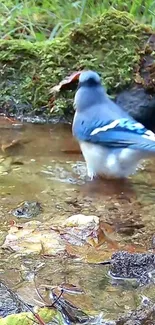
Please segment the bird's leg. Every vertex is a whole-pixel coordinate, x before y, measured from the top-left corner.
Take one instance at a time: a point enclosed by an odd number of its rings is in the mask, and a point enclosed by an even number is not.
[[[96,177],[96,175],[93,170],[89,167],[87,165],[87,171],[88,177],[89,177],[91,181]]]

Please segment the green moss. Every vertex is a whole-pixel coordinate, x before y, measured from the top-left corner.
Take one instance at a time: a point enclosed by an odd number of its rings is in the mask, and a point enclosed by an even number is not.
[[[151,32],[149,28],[134,22],[128,14],[115,11],[111,11],[100,17],[93,18],[92,21],[74,30],[62,38],[57,38],[50,42],[41,42],[31,43],[27,41],[13,40],[0,40],[0,68],[2,76],[2,86],[0,92],[0,103],[3,108],[12,111],[14,107],[15,112],[25,109],[27,112],[44,107],[48,115],[49,109],[49,89],[55,85],[67,75],[76,70],[80,70],[84,68],[94,69],[100,73],[103,79],[104,84],[110,93],[116,93],[118,89],[126,87],[134,81],[134,71],[139,69],[140,62],[144,52],[144,46]],[[72,105],[73,92],[63,93],[64,103],[64,109]],[[58,113],[60,97],[56,103]]]

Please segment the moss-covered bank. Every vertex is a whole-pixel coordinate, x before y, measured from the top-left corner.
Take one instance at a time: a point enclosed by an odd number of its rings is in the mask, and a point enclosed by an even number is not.
[[[73,31],[62,38],[57,38],[50,42],[45,42],[31,43],[27,41],[13,40],[0,40],[0,66],[1,76],[0,105],[3,111],[5,110],[18,114],[37,110],[44,107],[47,115],[49,111],[49,89],[56,84],[67,75],[74,71],[84,68],[89,68],[94,69],[101,73],[105,85],[110,92],[114,93],[132,83],[139,68],[146,49],[146,43],[151,33],[149,27],[140,25],[132,20],[130,16],[125,13],[115,11],[111,11],[98,18],[92,19],[92,22],[84,25]],[[73,92],[65,92],[64,96],[69,98],[62,102],[61,97],[56,101],[57,111],[62,107],[64,108],[71,107],[71,99],[73,96]]]

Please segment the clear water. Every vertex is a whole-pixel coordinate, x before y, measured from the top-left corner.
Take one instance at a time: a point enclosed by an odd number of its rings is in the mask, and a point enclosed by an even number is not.
[[[11,213],[22,201],[37,201],[41,203],[43,211],[33,219],[48,224],[58,225],[71,215],[80,213],[99,216],[102,221],[106,222],[114,227],[117,238],[125,247],[129,247],[131,251],[153,251],[154,247],[153,240],[155,225],[155,167],[154,160],[145,163],[144,168],[139,169],[138,173],[125,182],[101,180],[90,182],[85,178],[85,165],[77,144],[72,137],[70,125],[25,125],[21,127],[12,127],[5,122],[1,127],[0,145],[1,149],[0,160],[0,245],[2,245],[13,220],[18,223],[30,221],[25,219],[16,219]],[[106,318],[114,319],[120,314],[135,308],[140,303],[142,295],[154,298],[154,286],[136,288],[130,283],[123,285],[113,285],[108,275],[108,268],[100,265],[89,264],[79,258],[65,255],[46,258],[42,255],[32,256],[22,256],[17,253],[0,248],[0,278],[16,291],[26,300],[25,290],[29,295],[27,303],[33,296],[31,277],[34,267],[38,267],[37,281],[38,285],[58,285],[62,283],[71,283],[80,287],[85,291],[85,295],[76,295],[67,298],[86,311],[98,313],[102,310]],[[114,247],[102,245],[107,253],[114,251]],[[12,141],[18,141],[15,146],[10,145]],[[97,259],[98,250],[95,259]]]

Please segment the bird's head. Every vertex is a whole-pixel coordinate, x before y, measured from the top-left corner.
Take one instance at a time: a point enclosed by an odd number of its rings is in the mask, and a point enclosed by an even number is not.
[[[91,87],[96,85],[96,86],[101,84],[101,80],[100,77],[97,72],[90,70],[86,71],[84,71],[80,74],[79,81],[79,86],[86,86]]]
[[[91,108],[93,106],[101,105],[103,102],[106,95],[104,88],[101,84],[101,80],[100,77],[97,72],[90,70],[86,71],[84,71],[80,74],[78,87],[77,91],[75,95],[74,104],[74,108],[79,111],[83,111],[83,110]]]

